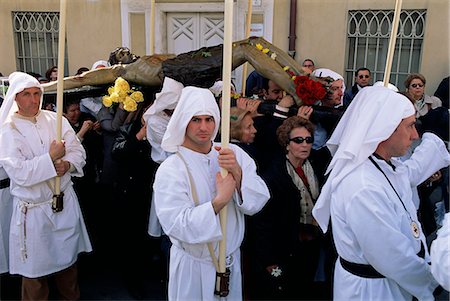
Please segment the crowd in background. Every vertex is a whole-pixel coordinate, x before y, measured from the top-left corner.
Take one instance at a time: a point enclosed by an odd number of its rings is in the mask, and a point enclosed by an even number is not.
[[[325,170],[332,157],[326,145],[337,123],[356,95],[363,89],[373,84],[370,70],[362,66],[355,73],[354,84],[347,83],[347,90],[342,76],[328,69],[315,67],[311,58],[303,61],[304,69],[319,77],[330,76],[333,80],[325,97],[312,106],[297,106],[293,98],[285,93],[276,83],[253,71],[248,77],[245,94],[238,98],[230,114],[230,142],[239,146],[255,160],[258,172],[268,186],[271,196],[266,206],[258,213],[246,219],[246,232],[242,250],[244,299],[331,299],[333,267],[337,255],[330,232],[323,234],[311,213],[325,180]],[[179,96],[176,92],[167,107],[149,115],[148,110],[155,102],[155,90],[144,90],[144,100],[135,112],[128,112],[121,106],[104,107],[100,96],[86,97],[69,96],[64,103],[63,112],[86,151],[86,161],[83,178],[73,178],[74,185],[92,242],[94,250],[114,260],[129,289],[139,296],[145,284],[140,276],[146,266],[140,262],[158,256],[165,265],[170,241],[163,234],[159,238],[149,235],[148,225],[152,223],[151,207],[153,179],[159,165],[168,155],[157,154],[159,141],[156,136],[148,136],[164,127],[164,118],[169,119]],[[444,79],[433,96],[425,94],[426,78],[421,74],[415,73],[408,76],[403,87],[397,88],[410,98],[416,108],[417,126],[420,135],[432,131],[448,144],[449,139],[448,122],[449,112],[448,87],[449,77]],[[430,178],[417,187],[418,215],[430,246],[443,222],[445,213],[449,212],[448,183],[448,167],[436,172],[438,176]],[[32,74],[42,83],[57,80],[57,66],[52,66],[43,76]],[[109,66],[109,61],[98,61],[90,69],[83,67],[76,73]],[[44,97],[43,109],[55,110],[54,99],[46,102]],[[219,104],[221,92],[220,88],[215,94]],[[156,115],[162,120],[153,124]]]

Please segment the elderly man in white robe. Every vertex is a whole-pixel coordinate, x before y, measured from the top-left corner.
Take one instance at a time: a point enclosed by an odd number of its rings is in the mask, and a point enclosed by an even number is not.
[[[449,165],[450,157],[444,144],[435,134],[423,133],[422,142],[415,150],[411,158],[403,162],[395,158],[405,154],[411,143],[419,137],[415,127],[416,116],[414,106],[408,98],[385,87],[367,87],[359,92],[343,116],[327,145],[334,155],[327,172],[331,171],[313,211],[315,217],[323,231],[327,230],[329,219],[331,215],[333,237],[339,257],[336,262],[334,284],[334,300],[412,300],[413,296],[420,300],[433,300],[433,293],[438,284],[433,277],[428,264],[430,260],[423,232],[416,213],[417,209],[412,199],[412,187],[417,186],[439,169]]]
[[[9,78],[10,86],[0,111],[0,165],[3,166],[10,179],[13,208],[10,232],[10,273],[22,275],[22,300],[48,300],[49,290],[47,276],[53,273],[61,299],[75,300],[80,297],[78,289],[76,264],[78,253],[92,250],[76,195],[72,187],[71,176],[83,176],[82,168],[85,163],[85,152],[68,121],[63,118],[62,129],[62,141],[56,141],[56,113],[48,111],[40,110],[44,91],[36,79],[24,73],[14,71]],[[57,212],[52,211],[52,198],[54,194],[54,177],[61,176],[61,190],[64,194],[63,198],[64,206],[63,211]]]
[[[209,90],[186,86],[182,91],[181,97],[168,126],[161,145],[165,151],[176,153],[164,161],[158,169],[154,185],[156,212],[164,231],[170,238],[173,244],[170,255],[169,281],[168,296],[169,300],[212,300],[221,298],[214,294],[216,277],[216,269],[207,246],[208,242],[214,257],[218,257],[218,242],[223,238],[218,213],[224,207],[228,205],[226,247],[227,266],[230,270],[229,300],[242,300],[240,249],[245,230],[244,215],[251,215],[261,210],[269,198],[269,191],[262,179],[257,175],[254,161],[241,149],[231,144],[227,149],[212,141],[217,134],[220,121],[219,110],[213,95]],[[219,172],[221,167],[229,172],[223,179]]]

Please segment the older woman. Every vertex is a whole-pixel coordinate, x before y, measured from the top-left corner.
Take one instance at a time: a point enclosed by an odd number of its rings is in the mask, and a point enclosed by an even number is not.
[[[251,219],[252,227],[252,232],[248,234],[249,243],[253,246],[252,251],[254,255],[251,261],[251,272],[256,281],[252,289],[250,298],[261,299],[313,299],[318,297],[314,281],[318,264],[321,243],[323,237],[312,215],[312,209],[319,194],[319,189],[323,172],[314,169],[314,163],[309,160],[311,150],[314,139],[314,126],[310,121],[298,116],[294,116],[285,120],[277,131],[278,140],[285,151],[285,155],[272,162],[272,166],[262,174],[271,192],[271,197],[264,209]]]
[[[406,92],[414,99],[415,103],[416,111],[417,111],[416,116],[417,118],[423,116],[428,113],[429,109],[434,109],[443,105],[440,99],[434,96],[425,95],[425,87],[426,81],[425,77],[421,74],[417,73],[413,73],[408,76],[404,83],[405,84]]]
[[[255,129],[253,120],[252,116],[252,112],[236,107],[232,107],[230,110],[230,138],[231,142],[239,146],[246,152],[256,161],[256,150],[253,144],[257,130]]]

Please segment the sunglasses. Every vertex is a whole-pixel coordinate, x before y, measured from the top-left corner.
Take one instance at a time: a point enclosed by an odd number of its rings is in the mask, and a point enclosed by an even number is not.
[[[359,79],[361,79],[366,78],[366,79],[370,77],[369,75],[359,75]]]
[[[310,136],[306,137],[298,137],[290,138],[289,141],[292,141],[297,144],[302,144],[305,140],[307,144],[312,144],[314,141],[314,137]]]
[[[420,87],[420,88],[424,86],[423,84],[419,84],[413,83],[415,84],[411,84],[411,87],[415,88]]]

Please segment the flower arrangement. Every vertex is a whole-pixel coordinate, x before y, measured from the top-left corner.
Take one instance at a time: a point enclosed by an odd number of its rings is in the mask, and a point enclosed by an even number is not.
[[[302,101],[306,105],[313,105],[316,101],[324,98],[327,94],[327,90],[321,82],[311,79],[310,75],[297,75],[292,71],[291,71],[289,66],[284,66],[283,70],[288,73],[296,86],[296,94]],[[276,60],[277,54],[259,43],[254,46],[263,53],[268,55],[272,60]]]
[[[143,101],[144,99],[142,92],[131,89],[129,84],[126,80],[119,76],[115,81],[114,86],[108,88],[108,95],[103,96],[102,102],[105,107],[111,107],[112,105],[116,105],[123,102],[123,107],[125,111],[131,112],[136,111],[138,103]]]

